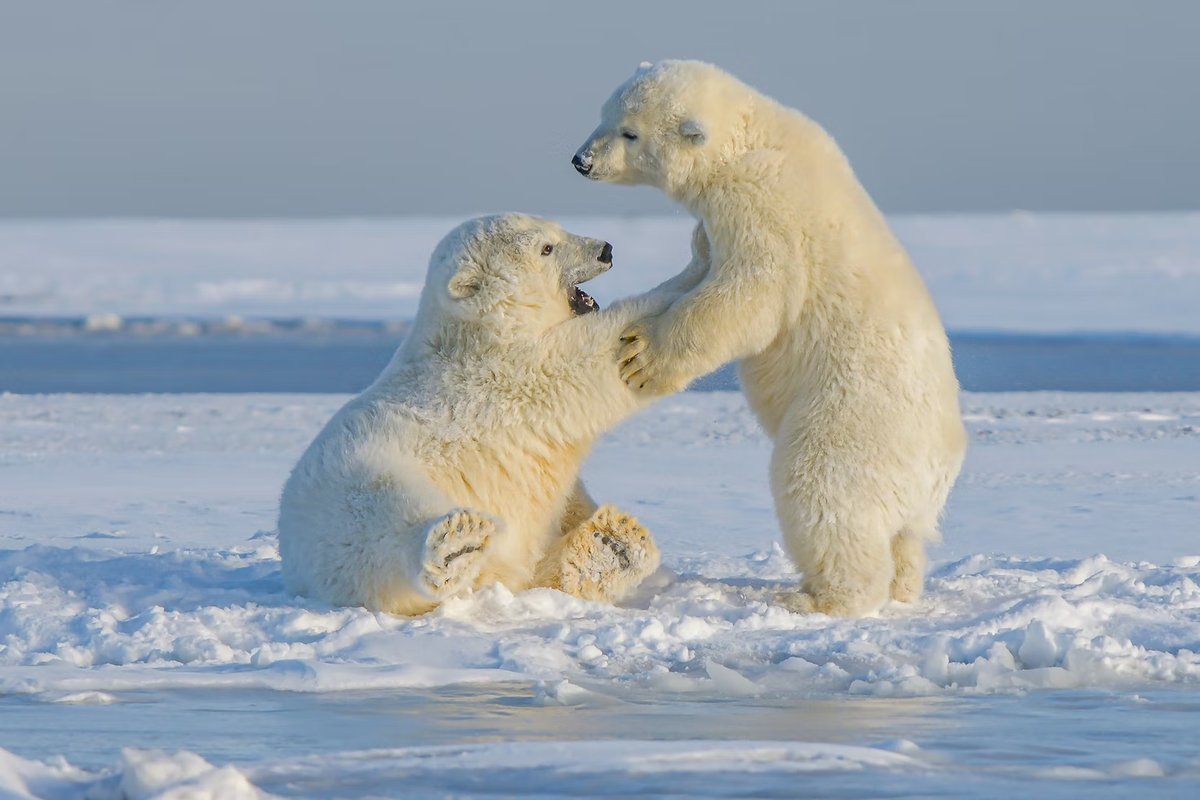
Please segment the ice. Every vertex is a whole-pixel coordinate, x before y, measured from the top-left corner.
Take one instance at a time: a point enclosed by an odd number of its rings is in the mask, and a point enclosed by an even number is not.
[[[751,742],[726,743],[642,742],[533,743],[370,751],[344,754],[334,759],[277,760],[248,766],[218,768],[190,752],[125,751],[115,771],[89,774],[64,764],[48,766],[20,759],[0,749],[0,789],[16,797],[78,797],[85,793],[91,800],[148,800],[152,798],[187,798],[191,800],[246,800],[283,794],[289,796],[371,796],[378,792],[393,793],[402,785],[404,797],[439,796],[429,783],[450,784],[453,793],[480,791],[503,796],[536,794],[548,796],[584,794],[624,795],[625,791],[657,794],[700,782],[705,777],[733,773],[760,785],[781,788],[809,774],[854,773],[867,769],[901,774],[926,768],[912,756],[879,748],[803,743]],[[273,790],[268,794],[255,785]]]
[[[84,771],[63,761],[48,764],[22,759],[0,749],[0,791],[11,797],[118,799],[181,798],[232,800],[281,796],[291,797],[596,796],[617,797],[640,796],[723,797],[735,786],[738,796],[792,796],[809,794],[816,787],[822,797],[853,798],[872,796],[1003,796],[1035,787],[1038,797],[1076,797],[1085,781],[1089,797],[1123,797],[1134,793],[1184,797],[1198,774],[1193,768],[1171,771],[1155,759],[1141,758],[1088,767],[1054,763],[1024,773],[1004,764],[967,773],[904,739],[867,746],[825,743],[742,740],[737,742],[659,741],[628,739],[621,741],[525,742],[381,749],[349,752],[323,757],[275,758],[218,767],[193,753],[125,750],[115,767]]]
[[[0,692],[85,698],[147,685],[267,688],[312,692],[448,685],[461,682],[559,680],[621,697],[667,672],[677,675],[679,691],[729,693],[839,691],[893,695],[1044,687],[1190,684],[1200,680],[1200,657],[1186,648],[1200,640],[1200,569],[1108,563],[1082,593],[1072,574],[1081,562],[992,557],[980,563],[953,562],[934,571],[927,597],[916,607],[889,606],[875,619],[854,622],[788,613],[772,603],[772,588],[791,582],[768,573],[752,582],[694,575],[677,578],[644,608],[611,609],[541,589],[518,594],[494,587],[454,601],[432,616],[413,620],[381,616],[359,609],[322,609],[283,595],[275,553],[237,548],[106,557],[79,551],[30,549],[2,559]],[[782,672],[773,665],[797,658],[817,668],[799,680],[795,664]],[[753,560],[744,559],[740,573],[755,576]]]
[[[1200,691],[1200,394],[966,393],[962,401],[972,444],[932,556],[926,597],[858,621],[790,613],[775,598],[799,580],[780,546],[766,476],[770,447],[739,394],[721,391],[668,398],[604,437],[584,468],[591,493],[636,513],[662,543],[664,567],[619,608],[581,601],[553,591],[487,587],[416,619],[324,606],[283,592],[274,529],[279,488],[300,451],[346,397],[327,395],[0,395],[0,749],[0,798],[541,795],[644,796],[1191,796],[1200,772],[1194,743]],[[394,328],[413,311],[429,249],[455,220],[287,222],[3,222],[0,233],[0,324],[15,334],[64,326],[80,338],[133,334],[325,330],[332,318]],[[1200,334],[1200,216],[1015,216],[894,218],[953,329]],[[570,219],[567,225],[617,243],[617,268],[595,284],[601,302],[648,286],[686,261],[688,220]]]
[[[254,329],[254,318],[400,320],[412,318],[433,245],[461,219],[228,221],[111,220],[105,221],[0,221],[0,318],[83,317],[100,330],[113,330],[138,317],[228,319],[228,330]],[[898,216],[890,220],[928,282],[950,330],[1041,332],[1126,331],[1200,335],[1196,303],[1200,296],[1200,218],[1197,214],[1121,215],[1018,214]],[[588,285],[602,306],[619,296],[639,292],[678,271],[688,261],[691,223],[683,214],[668,218],[565,218],[567,228],[615,243],[615,269]]]
[[[0,748],[0,796],[7,798],[30,798],[36,800],[74,800],[85,797],[89,800],[256,800],[270,796],[251,784],[243,773],[231,766],[215,767],[197,755],[188,752],[166,753],[161,751],[125,749],[114,771],[92,772],[78,769],[61,760],[49,764],[23,759]]]
[[[779,545],[764,479],[768,446],[739,394],[713,393],[671,397],[605,437],[587,469],[595,495],[630,506],[655,532],[664,547],[664,567],[631,603],[616,609],[542,589],[516,593],[497,586],[454,599],[429,616],[413,619],[324,606],[283,593],[273,527],[276,494],[293,459],[342,398],[315,396],[0,396],[0,480],[8,488],[0,514],[0,693],[71,703],[105,702],[136,686],[240,688],[318,693],[512,681],[576,687],[598,696],[627,697],[653,685],[684,694],[838,693],[917,696],[1077,687],[1191,686],[1200,680],[1200,560],[1195,558],[1200,406],[1199,395],[966,395],[972,449],[931,570],[927,596],[915,605],[890,604],[871,620],[842,620],[788,612],[774,598],[798,580]],[[1125,515],[1097,512],[1116,490],[1139,500],[1152,541],[1130,535]],[[1013,509],[1040,513],[1020,531],[1006,516]],[[1056,498],[1031,509],[1034,488]]]
[[[123,752],[119,769],[119,780],[111,796],[123,800],[150,800],[154,798],[177,797],[192,800],[257,800],[266,796],[251,784],[243,774],[233,767],[216,768],[195,754],[184,752],[173,754],[157,751],[127,750]],[[92,791],[93,797],[100,792]]]

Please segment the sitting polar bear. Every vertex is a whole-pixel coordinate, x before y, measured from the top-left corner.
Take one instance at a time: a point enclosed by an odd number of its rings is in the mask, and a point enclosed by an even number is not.
[[[586,599],[617,600],[658,567],[659,553],[649,534],[631,517],[607,505],[598,509],[577,478],[581,464],[596,437],[641,405],[621,379],[615,357],[621,331],[633,320],[663,309],[668,301],[647,295],[593,314],[594,302],[576,286],[611,267],[611,245],[570,234],[552,222],[517,214],[474,219],[456,228],[435,249],[413,327],[379,378],[333,417],[302,456],[284,487],[277,529],[287,590],[329,602],[405,614],[424,613],[455,592],[498,581],[514,591],[534,586],[554,587]]]
[[[740,359],[741,384],[761,424],[775,442],[770,473],[777,513],[790,554],[804,575],[804,592],[792,600],[796,608],[850,616],[870,612],[889,598],[914,601],[923,584],[924,543],[937,537],[937,521],[962,462],[966,442],[947,337],[924,284],[832,138],[805,116],[768,98],[715,67],[701,62],[668,61],[643,65],[604,104],[601,124],[572,160],[577,170],[593,180],[657,186],[699,218],[693,250],[709,252],[663,286],[684,294],[664,313],[625,330],[621,374],[635,388],[654,393],[671,392],[729,360]]]

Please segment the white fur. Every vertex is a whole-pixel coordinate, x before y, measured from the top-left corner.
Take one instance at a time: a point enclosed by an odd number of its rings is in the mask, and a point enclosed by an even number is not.
[[[675,391],[727,361],[739,359],[742,385],[760,421],[775,442],[770,478],[786,546],[805,577],[804,594],[794,599],[797,607],[851,616],[871,612],[889,597],[913,601],[921,591],[925,541],[936,538],[938,517],[961,465],[966,442],[958,405],[958,389],[945,332],[923,282],[832,138],[815,123],[706,63],[669,61],[641,67],[603,106],[601,125],[579,151],[593,179],[657,186],[699,218],[694,250],[710,252],[666,285],[684,295],[663,314],[627,329],[620,359],[630,385],[653,394]]]
[[[552,222],[516,214],[471,220],[450,233],[435,251],[413,328],[377,381],[335,415],[301,458],[283,489],[279,522],[280,547],[287,590],[339,605],[358,605],[398,613],[421,613],[456,591],[498,581],[517,591],[536,581],[555,586],[571,583],[556,566],[541,563],[548,552],[593,576],[598,568],[582,553],[563,554],[562,537],[586,523],[587,549],[607,533],[638,559],[621,558],[623,568],[642,577],[657,566],[657,551],[637,522],[608,508],[598,510],[577,479],[581,463],[597,435],[637,409],[641,402],[620,378],[615,359],[619,333],[633,320],[666,307],[663,301],[648,297],[576,318],[570,309],[566,289],[608,268],[597,260],[604,242],[571,235]],[[632,581],[627,574],[613,579],[623,592]],[[605,595],[592,584],[589,598]]]

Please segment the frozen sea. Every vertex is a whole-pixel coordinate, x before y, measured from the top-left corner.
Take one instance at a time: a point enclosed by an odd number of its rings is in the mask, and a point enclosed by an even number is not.
[[[619,609],[546,591],[482,590],[417,620],[329,607],[283,594],[274,530],[278,489],[295,458],[332,412],[379,367],[410,317],[430,247],[453,220],[266,222],[28,222],[0,226],[0,797],[814,796],[819,797],[1196,797],[1200,784],[1200,313],[1200,216],[1063,217],[1020,214],[983,217],[910,217],[893,220],[930,284],[954,337],[971,449],[933,553],[926,598],[859,621],[792,614],[773,602],[776,591],[799,580],[780,551],[766,478],[768,447],[727,372],[654,406],[604,437],[584,470],[594,495],[634,510],[661,541],[665,567]],[[592,292],[602,301],[652,285],[686,260],[686,220],[571,220],[569,227],[613,241],[618,261]]]

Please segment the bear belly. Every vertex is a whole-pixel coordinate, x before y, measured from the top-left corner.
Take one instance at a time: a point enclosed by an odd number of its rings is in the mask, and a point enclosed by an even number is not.
[[[503,532],[497,539],[490,561],[492,568],[484,570],[483,583],[499,580],[514,591],[520,589],[554,536],[559,535],[562,515],[578,474],[585,448],[573,445],[538,442],[536,447],[500,446],[481,443],[460,453],[454,468],[444,475],[439,486],[456,505],[490,514],[503,522]]]
[[[738,365],[739,377],[744,394],[754,414],[768,435],[775,437],[784,417],[795,404],[797,398],[811,391],[816,367],[812,362],[816,352],[803,341],[803,334],[793,331],[783,331],[770,346],[760,353],[742,360]]]

